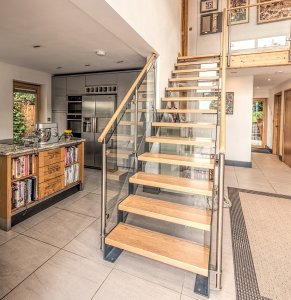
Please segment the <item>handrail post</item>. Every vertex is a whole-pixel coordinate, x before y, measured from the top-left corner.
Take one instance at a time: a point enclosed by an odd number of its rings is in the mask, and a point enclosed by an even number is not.
[[[232,52],[231,47],[231,11],[227,12],[226,10],[227,21],[226,25],[228,28],[228,49],[227,62],[227,66],[230,67],[231,61],[231,50]],[[225,30],[224,34],[226,34],[226,28],[223,29]]]
[[[106,192],[107,184],[107,159],[106,152],[107,150],[106,139],[104,139],[102,145],[102,182],[101,201],[101,241],[100,246],[101,244],[101,250],[104,251],[105,249],[105,245],[106,227],[107,207],[107,190]]]
[[[224,9],[223,16],[223,23],[222,44],[221,67],[221,95],[220,112],[220,116],[219,153],[219,162],[218,195],[218,200],[217,223],[216,253],[216,289],[221,289],[222,271],[222,258],[223,236],[223,214],[224,192],[224,172],[225,158],[226,136],[226,67],[227,63],[226,58],[226,52],[227,42],[226,37],[227,19],[228,17],[226,8]]]
[[[137,171],[137,167],[138,161],[137,157],[138,147],[138,89],[136,86],[135,91],[135,110],[134,115],[135,113],[134,133],[134,168],[135,172]]]

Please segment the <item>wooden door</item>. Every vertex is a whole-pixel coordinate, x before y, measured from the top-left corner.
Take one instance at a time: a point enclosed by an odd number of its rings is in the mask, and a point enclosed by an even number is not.
[[[273,145],[272,147],[274,156],[275,155],[279,155],[280,147],[280,139],[281,119],[281,101],[282,97],[281,93],[274,96],[274,107],[273,126]]]
[[[285,91],[284,103],[285,101],[284,108],[284,125],[283,129],[284,131],[283,150],[283,160],[290,168],[291,166],[291,90],[290,90]]]

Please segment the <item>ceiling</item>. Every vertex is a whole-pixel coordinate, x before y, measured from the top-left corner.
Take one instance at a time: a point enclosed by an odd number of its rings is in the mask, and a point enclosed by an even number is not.
[[[10,0],[8,1],[0,1],[0,61],[18,65],[55,74],[86,72],[110,70],[140,68],[146,62],[144,58],[97,22],[91,18],[68,0]],[[98,49],[106,50],[107,55],[102,57],[95,54]],[[34,45],[40,45],[40,48],[33,48]]]
[[[281,84],[286,81],[291,79],[291,65],[287,66],[282,66],[266,67],[246,68],[238,69],[234,69],[228,70],[228,76],[236,77],[241,76],[254,75],[254,87],[262,89],[271,89]]]

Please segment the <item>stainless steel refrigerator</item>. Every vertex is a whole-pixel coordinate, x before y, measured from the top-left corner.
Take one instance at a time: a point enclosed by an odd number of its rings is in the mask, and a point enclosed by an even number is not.
[[[83,96],[82,103],[82,138],[86,139],[85,146],[84,161],[85,159],[85,166],[91,167],[102,168],[102,147],[101,143],[98,143],[98,138],[116,110],[117,100],[116,95],[93,95],[91,96]]]

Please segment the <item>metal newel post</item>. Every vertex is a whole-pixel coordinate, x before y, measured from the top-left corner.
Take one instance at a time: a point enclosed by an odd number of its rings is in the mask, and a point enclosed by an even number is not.
[[[104,251],[105,247],[106,226],[106,222],[107,200],[107,190],[106,192],[107,186],[107,165],[106,146],[106,142],[104,138],[102,146],[102,185],[101,204],[101,250]]]
[[[134,166],[135,172],[137,171],[138,161],[137,157],[138,147],[138,89],[136,86],[135,91],[135,116],[134,133]]]
[[[222,288],[221,284],[222,274],[222,259],[223,237],[223,215],[224,193],[224,174],[225,154],[220,152],[219,157],[219,168],[218,189],[218,201],[217,222],[218,226],[217,227],[216,246],[217,244],[216,255],[216,264],[217,268],[216,273],[216,286],[217,290]]]

